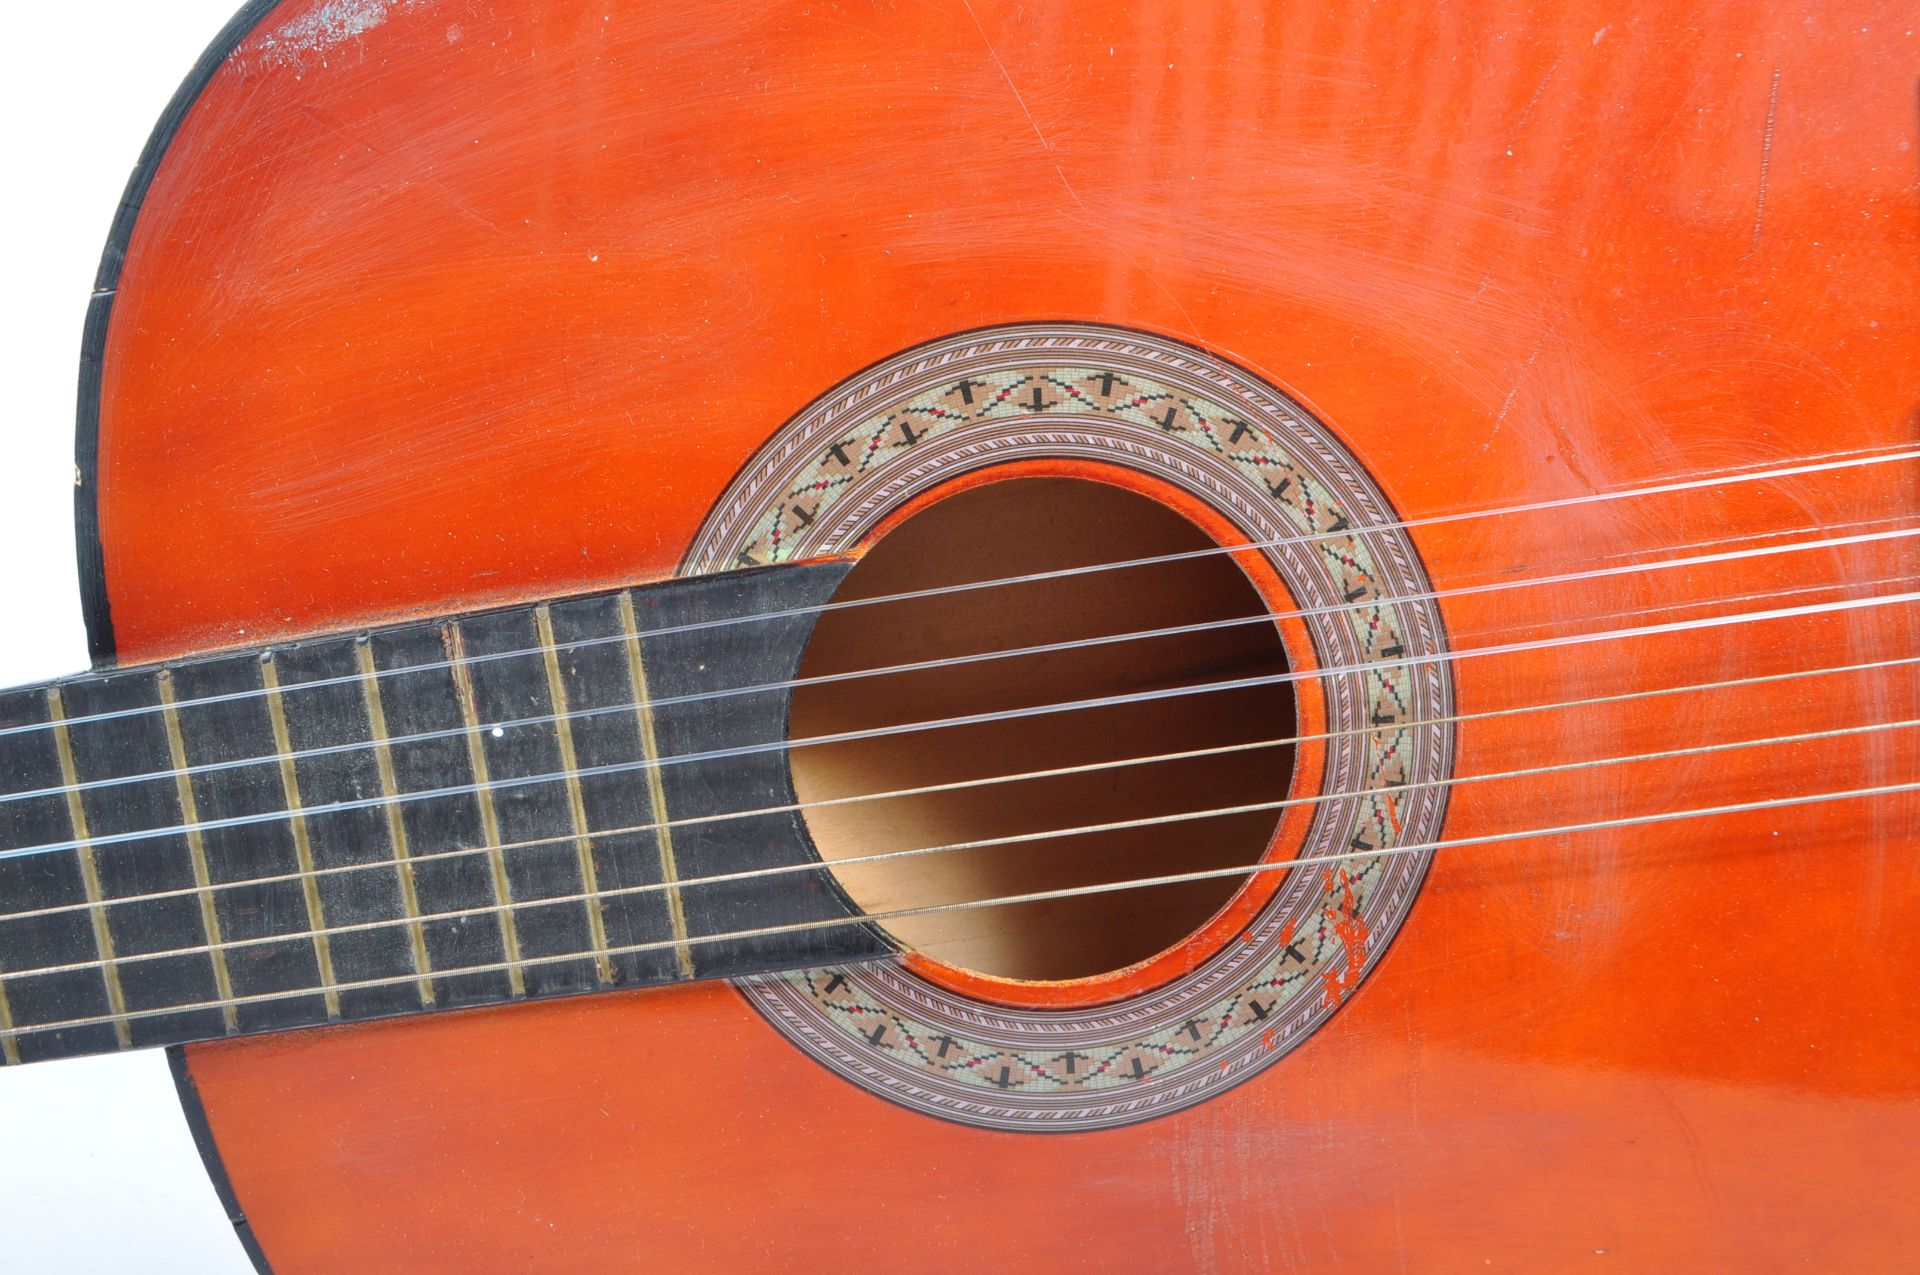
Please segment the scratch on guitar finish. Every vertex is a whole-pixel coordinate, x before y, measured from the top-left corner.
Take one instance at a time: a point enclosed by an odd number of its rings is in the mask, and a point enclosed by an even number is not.
[[[1321,970],[1325,1005],[1338,1006],[1358,986],[1366,962],[1367,946],[1371,931],[1358,909],[1350,875],[1346,868],[1323,873],[1322,886],[1329,894],[1337,891],[1339,898],[1331,907],[1331,928],[1343,946],[1345,959],[1342,966],[1329,965]]]
[[[327,65],[327,59],[348,42],[386,23],[394,10],[408,11],[421,7],[427,0],[329,0],[318,8],[283,25],[263,37],[254,50],[256,64],[265,67],[291,67],[298,73]]]

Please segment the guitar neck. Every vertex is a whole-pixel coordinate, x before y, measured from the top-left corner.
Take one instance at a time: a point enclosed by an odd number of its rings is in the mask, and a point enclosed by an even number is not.
[[[9,1063],[878,957],[892,950],[868,927],[851,922],[747,939],[711,936],[843,919],[852,913],[822,872],[798,871],[694,886],[687,881],[816,861],[796,810],[784,749],[791,680],[816,614],[848,569],[831,562],[764,569],[478,613],[159,666],[126,669],[0,693],[0,1056]]]

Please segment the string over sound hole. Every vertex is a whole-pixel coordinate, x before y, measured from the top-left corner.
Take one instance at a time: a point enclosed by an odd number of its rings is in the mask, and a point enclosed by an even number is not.
[[[884,677],[803,685],[793,699],[794,740],[977,715],[991,720],[793,750],[791,768],[811,836],[861,909],[876,914],[1251,864],[1269,850],[1279,816],[1270,810],[1060,836],[1058,830],[1177,816],[1286,798],[1294,759],[1289,738],[1296,721],[1294,688],[1283,682],[1148,698],[1154,692],[1286,673],[1288,655],[1265,601],[1230,555],[1215,552],[1149,566],[1048,576],[1096,564],[1217,549],[1217,541],[1168,505],[1122,486],[1077,477],[1017,477],[970,487],[929,503],[880,537],[848,576],[835,600],[886,596],[1010,576],[1043,575],[1030,583],[831,611],[822,616],[799,671],[802,679],[914,662],[936,667]],[[1019,980],[1080,980],[1124,969],[1181,942],[1221,909],[1245,878],[1221,877],[1182,884],[902,917],[885,922],[889,932],[920,954],[973,973]],[[877,862],[858,861],[885,852],[980,841],[993,845]],[[1088,644],[1090,639],[1178,628],[1187,632]],[[834,804],[838,798],[904,790],[912,795]],[[1054,649],[982,661],[968,657],[1037,647]],[[1126,702],[1071,708],[1112,697]]]

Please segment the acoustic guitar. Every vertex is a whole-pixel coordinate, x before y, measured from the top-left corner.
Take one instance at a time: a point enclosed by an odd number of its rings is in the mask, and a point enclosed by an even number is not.
[[[1920,1244],[1920,745],[1919,137],[1912,14],[1888,0],[1742,5],[1247,3],[286,0],[249,5],[217,39],[160,123],[115,220],[83,338],[75,505],[92,673],[0,693],[0,1057],[10,1066],[165,1045],[209,1171],[261,1271],[1898,1271]]]

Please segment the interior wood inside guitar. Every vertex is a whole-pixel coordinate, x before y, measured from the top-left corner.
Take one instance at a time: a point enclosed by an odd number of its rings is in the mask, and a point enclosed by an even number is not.
[[[1279,800],[1287,795],[1294,755],[1287,745],[868,801],[809,807],[805,817],[815,842],[852,898],[869,914],[1256,862],[1270,848],[1278,818],[1272,810],[868,863],[854,861],[878,853]],[[1263,614],[1270,608],[1230,555],[1215,555],[825,613],[800,668],[802,678]],[[1289,737],[1295,733],[1294,689],[1283,683],[798,748],[791,753],[796,790],[803,803]],[[850,574],[836,598],[876,597],[978,580],[1210,548],[1216,541],[1167,504],[1119,486],[1076,477],[1020,477],[970,487],[926,506],[880,538]],[[793,698],[793,739],[1284,672],[1289,661],[1275,625],[1255,622],[1191,633],[801,687]],[[1019,980],[1088,979],[1138,963],[1193,933],[1226,903],[1246,878],[1234,877],[890,920],[885,928],[912,949],[966,971]]]

